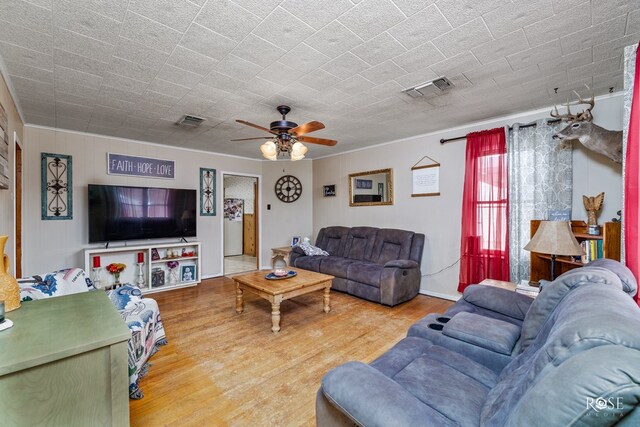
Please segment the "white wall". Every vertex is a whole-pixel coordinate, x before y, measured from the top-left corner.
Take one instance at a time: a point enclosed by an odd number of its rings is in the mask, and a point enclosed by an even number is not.
[[[499,127],[517,122],[524,123],[541,118],[547,117],[550,108],[491,120],[352,152],[313,161],[313,224],[314,236],[321,227],[333,225],[355,226],[360,225],[405,229],[426,234],[426,240],[422,264],[422,275],[431,274],[454,264],[440,273],[423,278],[421,287],[423,292],[457,299],[459,267],[456,262],[460,255],[461,204],[464,173],[465,141],[458,141],[441,145],[439,139],[457,137],[474,131]],[[605,204],[599,221],[610,220],[621,207],[621,181],[620,168],[608,160],[599,158],[583,149],[578,143],[574,143],[574,189],[573,218],[578,219],[586,218],[581,198],[582,194],[595,195],[602,191],[606,192]],[[358,207],[349,207],[348,174],[384,168],[393,168],[394,205],[390,206]],[[411,167],[426,154],[441,163],[440,174],[440,196],[411,198]],[[622,95],[615,95],[598,98],[594,112],[594,122],[606,128],[618,130],[622,128]],[[336,197],[322,197],[322,186],[336,183]]]
[[[202,260],[203,276],[219,275],[222,271],[221,260],[222,185],[220,171],[225,170],[256,175],[262,174],[262,161],[173,148],[154,144],[140,143],[129,140],[29,126],[25,126],[24,175],[24,236],[23,241],[24,275],[31,275],[66,267],[83,265],[83,250],[101,245],[88,245],[88,210],[87,187],[89,183],[102,184],[148,186],[199,189],[199,167],[217,168],[217,216],[197,216],[198,240],[202,242]],[[73,220],[42,221],[40,217],[40,152],[67,154],[73,156]],[[176,164],[175,180],[106,175],[106,160],[107,152],[111,152],[174,160]],[[271,243],[265,240],[267,247]]]
[[[286,160],[287,161],[263,161],[262,178],[263,197],[260,203],[261,215],[263,219],[262,240],[263,238],[261,264],[266,268],[270,266],[271,248],[290,245],[292,236],[310,236],[313,232],[313,204],[314,198],[322,193],[322,187],[316,189],[311,160],[303,160],[294,162]],[[293,175],[301,181],[302,187],[302,193],[299,199],[291,203],[284,203],[277,198],[274,191],[276,180],[285,175]],[[271,205],[271,209],[267,211],[267,205]]]
[[[244,200],[244,214],[253,214],[254,206],[254,185],[256,178],[230,175],[225,175],[224,182],[224,198],[235,198]]]

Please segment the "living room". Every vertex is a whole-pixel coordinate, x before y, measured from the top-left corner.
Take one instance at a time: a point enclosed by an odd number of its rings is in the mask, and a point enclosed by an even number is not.
[[[342,0],[328,4],[306,0],[256,1],[102,2],[1,0],[0,5],[0,142],[7,146],[0,151],[0,236],[6,236],[7,273],[20,280],[21,307],[0,310],[14,326],[0,332],[0,342],[26,325],[31,304],[51,306],[73,294],[29,302],[24,286],[35,288],[33,277],[72,268],[111,300],[131,288],[130,298],[155,310],[158,323],[146,328],[146,345],[122,396],[108,398],[112,417],[74,418],[73,405],[50,399],[60,410],[34,412],[31,424],[192,425],[338,425],[339,420],[365,425],[393,425],[390,411],[343,407],[341,417],[333,412],[344,403],[330,389],[336,376],[325,375],[353,360],[370,364],[406,341],[407,331],[431,313],[451,314],[469,301],[466,288],[489,278],[517,286],[523,281],[544,283],[583,265],[578,253],[523,249],[536,240],[537,220],[567,224],[578,241],[601,241],[600,256],[622,262],[637,276],[637,174],[638,142],[636,51],[640,37],[640,5],[633,1],[468,1]],[[174,215],[186,229],[128,236],[121,224],[97,236],[95,226],[117,218],[113,205],[127,197],[126,188],[188,192],[189,204]],[[486,216],[471,218],[466,206],[474,166],[503,178]],[[252,272],[231,270],[224,243],[232,220],[240,231],[249,220]],[[523,425],[522,419],[457,418],[463,411],[439,408],[420,413],[425,425]],[[307,287],[308,293],[272,294],[239,277],[280,272],[297,276],[266,282],[265,287],[284,287],[311,274],[325,275]],[[471,146],[491,136],[501,139],[500,165],[470,161]],[[0,397],[14,395],[26,385],[17,381],[18,359],[0,362]],[[621,158],[604,151],[594,138],[560,136],[579,124],[611,137]],[[225,194],[225,179],[234,175],[257,181],[254,196],[244,201],[236,194]],[[117,161],[163,166],[163,172],[118,170]],[[353,260],[377,265],[347,278]],[[1,407],[14,411],[28,403],[26,397]],[[29,387],[29,397],[36,399],[45,379]],[[484,357],[465,347],[460,353],[477,361]],[[27,418],[7,418],[7,425],[25,425]],[[392,255],[384,254],[388,241],[401,248]],[[522,338],[507,351],[516,360]],[[113,274],[107,266],[124,263],[124,271]],[[72,308],[66,321],[82,323]],[[125,339],[130,361],[136,345]],[[48,397],[67,389],[45,388]],[[379,408],[394,405],[388,395]],[[553,413],[548,423],[563,424]],[[341,241],[332,251],[330,239]]]

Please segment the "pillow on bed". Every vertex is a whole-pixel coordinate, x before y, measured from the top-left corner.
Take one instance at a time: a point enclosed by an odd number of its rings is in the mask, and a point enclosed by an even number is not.
[[[310,256],[327,256],[330,254],[329,253],[318,247],[312,245],[308,243],[302,242],[304,243],[300,243],[296,246],[298,246],[304,251],[305,255]]]

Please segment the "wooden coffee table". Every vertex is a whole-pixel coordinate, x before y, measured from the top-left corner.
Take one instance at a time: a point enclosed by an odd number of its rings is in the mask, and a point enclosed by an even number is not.
[[[297,272],[296,276],[290,278],[277,280],[269,280],[264,277],[271,270],[264,270],[233,276],[235,282],[236,292],[236,313],[241,314],[244,309],[243,293],[245,290],[257,295],[271,302],[272,306],[272,331],[276,332],[280,331],[280,305],[282,301],[288,299],[320,290],[324,290],[324,313],[330,313],[330,292],[333,276],[300,269],[288,268]]]

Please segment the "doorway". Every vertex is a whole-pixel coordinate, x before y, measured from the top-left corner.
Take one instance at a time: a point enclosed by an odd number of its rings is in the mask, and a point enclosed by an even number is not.
[[[228,275],[255,270],[259,268],[258,261],[259,246],[258,219],[258,178],[254,176],[248,176],[223,173],[223,244],[224,266],[223,274]]]
[[[15,277],[19,278],[22,277],[22,170],[23,166],[22,157],[23,159],[21,145],[16,133],[14,131],[14,145],[15,149],[14,160],[14,168],[15,172],[14,179],[14,194],[15,198],[14,203],[14,237],[15,235],[14,242],[14,271]]]

